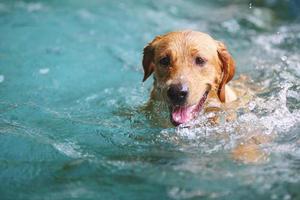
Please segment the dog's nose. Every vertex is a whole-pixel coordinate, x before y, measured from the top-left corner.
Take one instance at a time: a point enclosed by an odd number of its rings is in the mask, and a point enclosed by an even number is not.
[[[171,102],[175,105],[183,105],[185,102],[187,98],[188,94],[188,87],[186,85],[178,84],[171,84],[167,92],[167,94]]]

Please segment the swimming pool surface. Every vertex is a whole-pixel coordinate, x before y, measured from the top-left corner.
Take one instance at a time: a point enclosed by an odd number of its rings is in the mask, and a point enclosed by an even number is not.
[[[299,4],[297,0],[283,1],[226,1],[182,0],[138,1],[96,0],[82,1],[78,0],[28,1],[0,0],[0,199],[28,199],[32,200],[49,199],[228,199],[300,199],[300,41]],[[166,128],[152,123],[140,109],[148,100],[152,80],[142,84],[141,56],[144,45],[158,34],[181,29],[191,29],[206,32],[226,43],[237,62],[237,78],[241,73],[250,76],[255,84],[264,89],[249,104],[249,112],[238,112],[237,122],[224,122],[215,127],[204,126],[195,128]],[[250,129],[260,129],[265,134],[273,134],[277,136],[274,141],[261,147],[270,156],[268,161],[257,165],[241,163],[231,160],[230,151],[236,142],[234,129],[241,124],[246,124],[245,133]],[[216,137],[225,130],[231,137],[226,140]]]

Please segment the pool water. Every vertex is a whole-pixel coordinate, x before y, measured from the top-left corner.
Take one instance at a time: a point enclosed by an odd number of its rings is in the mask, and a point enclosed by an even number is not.
[[[198,1],[194,0],[124,1],[92,0],[88,1],[72,0],[58,1],[23,1],[1,0],[0,5],[0,199],[170,199],[300,199],[300,54],[300,4],[297,0],[283,1],[246,1],[238,0]],[[247,74],[262,91],[248,104],[249,112],[237,111],[238,117],[235,122],[225,122],[213,127],[203,124],[194,128],[181,128],[164,127],[154,123],[141,108],[147,102],[152,80],[142,84],[141,56],[144,45],[158,34],[180,29],[191,29],[206,32],[226,43],[237,63],[237,76]],[[255,129],[261,130],[262,134],[277,135],[272,142],[260,147],[269,155],[267,161],[259,164],[246,164],[234,161],[229,153],[236,142],[235,129],[241,125],[244,132]],[[225,140],[219,137],[226,130],[230,138]]]

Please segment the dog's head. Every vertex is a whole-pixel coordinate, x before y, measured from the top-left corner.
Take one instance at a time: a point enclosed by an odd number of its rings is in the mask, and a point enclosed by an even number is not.
[[[162,98],[166,102],[170,109],[171,122],[175,125],[185,123],[195,117],[199,113],[208,97],[218,99],[222,102],[225,102],[225,84],[229,82],[233,77],[235,70],[235,66],[234,61],[223,43],[215,40],[208,35],[200,32],[189,31],[173,32],[157,37],[144,48],[143,64],[144,72],[143,82],[154,72],[154,89]]]

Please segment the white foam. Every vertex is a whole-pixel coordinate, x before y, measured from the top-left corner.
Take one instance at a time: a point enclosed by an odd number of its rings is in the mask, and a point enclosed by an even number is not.
[[[54,143],[53,145],[55,149],[56,149],[63,154],[69,157],[74,158],[78,158],[82,157],[82,154],[76,149],[78,149],[80,148],[73,143],[67,142],[69,143]]]
[[[282,83],[279,92],[269,97],[264,98],[257,97],[249,103],[250,110],[238,115],[236,120],[227,122],[221,118],[224,117],[223,113],[218,113],[221,119],[219,124],[215,125],[210,125],[208,118],[208,114],[200,113],[199,117],[185,125],[181,125],[175,129],[175,135],[173,129],[165,129],[160,133],[169,140],[177,142],[180,140],[188,142],[188,146],[182,145],[181,151],[188,151],[192,146],[196,146],[201,151],[209,154],[223,150],[229,150],[233,148],[242,136],[249,134],[257,133],[269,135],[269,134],[288,133],[292,127],[300,123],[300,110],[290,111],[287,106],[287,96],[289,89],[292,85],[289,83]]]

